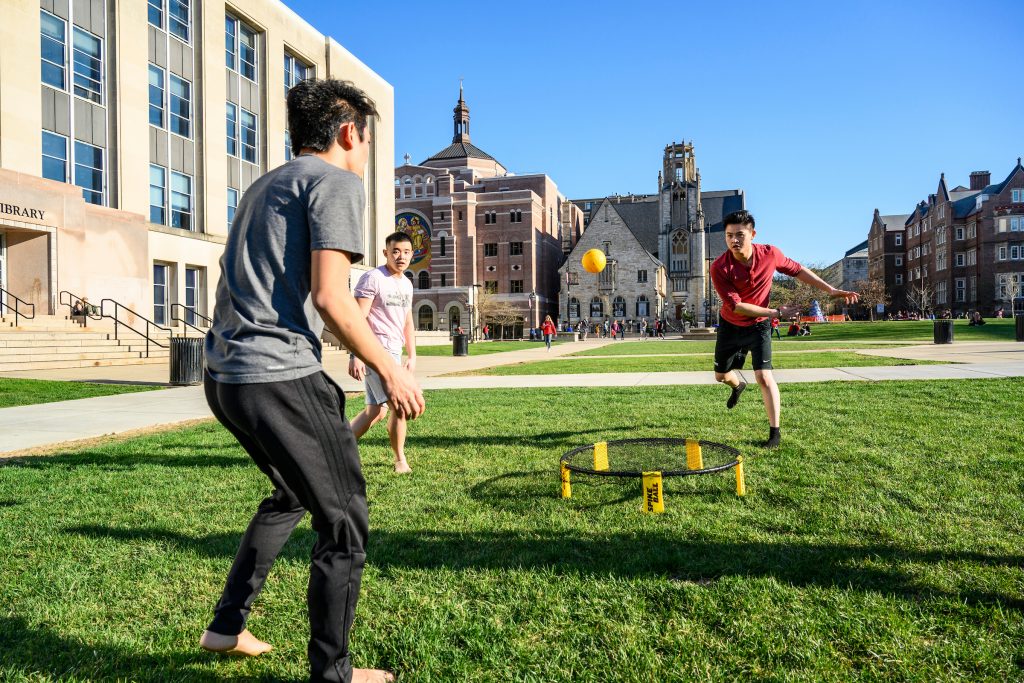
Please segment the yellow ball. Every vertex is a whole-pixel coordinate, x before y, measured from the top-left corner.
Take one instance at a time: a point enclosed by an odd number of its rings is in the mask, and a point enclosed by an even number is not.
[[[583,268],[588,272],[593,273],[599,273],[606,267],[606,256],[600,249],[590,249],[583,255],[581,263]]]

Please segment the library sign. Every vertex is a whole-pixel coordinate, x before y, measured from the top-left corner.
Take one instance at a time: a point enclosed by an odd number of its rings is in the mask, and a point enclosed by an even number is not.
[[[5,215],[14,217],[34,220],[39,221],[43,221],[45,212],[44,210],[19,205],[0,202],[0,215]]]

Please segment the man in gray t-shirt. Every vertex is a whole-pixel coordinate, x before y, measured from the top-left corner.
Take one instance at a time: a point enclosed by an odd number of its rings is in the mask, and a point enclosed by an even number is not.
[[[423,397],[411,374],[393,361],[371,331],[349,288],[350,265],[362,259],[364,195],[361,177],[369,155],[369,118],[377,115],[372,101],[350,83],[330,79],[304,81],[291,88],[287,98],[289,126],[295,159],[258,179],[244,195],[234,219],[222,259],[213,326],[206,339],[207,367],[204,386],[210,409],[273,484],[273,494],[261,502],[242,539],[212,621],[199,641],[209,651],[256,656],[272,649],[246,629],[251,608],[279,551],[308,510],[316,533],[307,598],[311,632],[308,649],[311,680],[339,683],[395,680],[389,672],[352,668],[347,644],[359,593],[369,527],[366,489],[355,438],[344,411],[344,393],[322,370],[320,335],[326,323],[350,351],[379,374],[394,414],[413,419],[424,411]]]

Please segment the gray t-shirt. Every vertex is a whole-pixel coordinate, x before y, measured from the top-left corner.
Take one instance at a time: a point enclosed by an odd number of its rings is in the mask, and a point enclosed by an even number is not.
[[[361,178],[312,155],[303,155],[258,178],[245,193],[237,209],[221,261],[221,277],[217,286],[214,322],[205,340],[207,370],[215,381],[234,384],[284,381],[299,378],[321,370],[321,334],[325,325],[311,303],[311,251],[331,248],[349,253],[354,264],[363,257],[364,190]]]

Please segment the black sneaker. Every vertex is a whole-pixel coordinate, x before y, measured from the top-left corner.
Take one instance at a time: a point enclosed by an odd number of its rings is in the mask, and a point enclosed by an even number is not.
[[[747,385],[745,382],[741,382],[737,387],[733,388],[730,396],[727,401],[727,409],[730,409],[734,408]]]
[[[770,428],[770,434],[768,440],[763,445],[764,448],[769,449],[776,449],[780,447],[781,443],[781,428]]]

